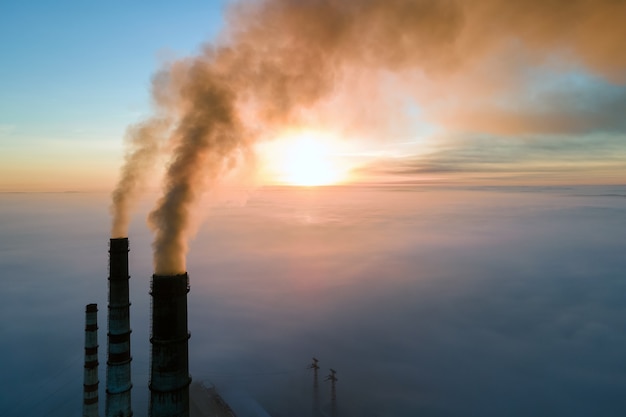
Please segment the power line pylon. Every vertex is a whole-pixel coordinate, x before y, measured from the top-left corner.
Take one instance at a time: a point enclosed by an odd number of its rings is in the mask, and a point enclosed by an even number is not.
[[[336,388],[336,383],[338,380],[336,376],[336,371],[332,369],[330,369],[331,374],[326,377],[325,381],[331,381],[331,417],[336,417],[337,415],[337,411]]]
[[[306,369],[313,369],[313,397],[312,402],[313,416],[315,417],[319,416],[319,407],[320,409],[319,397],[318,371],[320,368],[318,364],[319,360],[314,357],[312,359],[313,362]]]

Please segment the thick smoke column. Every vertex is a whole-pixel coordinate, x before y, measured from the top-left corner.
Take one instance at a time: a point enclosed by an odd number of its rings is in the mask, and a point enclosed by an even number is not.
[[[206,181],[214,181],[224,171],[224,165],[245,142],[242,137],[234,106],[234,95],[225,82],[206,65],[196,61],[188,70],[187,77],[184,81],[183,97],[185,104],[183,114],[173,135],[173,139],[176,144],[166,176],[165,193],[150,216],[150,221],[155,231],[155,273],[163,275],[177,275],[185,272],[186,234],[190,225],[190,207],[198,200]]]
[[[383,120],[401,110],[384,106],[389,102],[370,99],[384,88],[390,76],[396,77],[401,87],[389,91],[415,95],[427,115],[433,114],[421,88],[424,78],[445,86],[447,77],[461,77],[467,89],[454,89],[453,101],[463,103],[476,97],[470,86],[488,84],[499,74],[503,80],[512,67],[503,65],[472,72],[467,69],[502,62],[498,54],[517,48],[530,64],[558,56],[617,83],[626,81],[626,25],[621,21],[626,14],[626,2],[621,0],[532,0],[521,2],[498,0],[457,1],[453,0],[263,0],[235,2],[230,8],[226,28],[215,44],[206,46],[198,56],[174,63],[165,71],[160,88],[155,89],[154,99],[172,121],[168,139],[173,149],[166,175],[163,195],[149,218],[156,235],[154,245],[156,274],[170,275],[185,273],[185,259],[192,209],[205,189],[209,188],[244,155],[251,152],[251,144],[269,138],[282,128],[317,121],[321,112],[337,114],[336,119],[355,119],[348,125],[358,127],[372,114]],[[128,159],[121,184],[115,194],[116,207],[121,207],[112,233],[123,234],[128,217],[126,210],[143,168],[152,162],[152,141],[148,147],[138,146]],[[152,137],[151,122],[137,137]],[[365,105],[354,97],[368,98]],[[367,114],[358,112],[367,107]]]

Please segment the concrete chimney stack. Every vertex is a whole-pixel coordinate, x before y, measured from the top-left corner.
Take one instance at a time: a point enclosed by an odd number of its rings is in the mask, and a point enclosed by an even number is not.
[[[188,341],[190,337],[187,325],[187,294],[189,290],[189,282],[188,273],[169,276],[153,275],[151,285],[152,307],[152,329],[150,341],[152,345],[150,387],[151,392],[149,417],[189,417],[189,387],[191,380],[189,373],[188,354]]]
[[[84,384],[83,417],[98,417],[98,388],[99,384],[98,375],[98,339],[97,332],[98,328],[97,321],[97,304],[87,304],[86,309],[85,342]]]
[[[129,280],[128,255],[129,249],[128,238],[110,239],[109,262],[109,286],[107,367],[106,386],[106,417],[131,417],[133,413],[131,407],[131,361],[130,348],[129,289]]]

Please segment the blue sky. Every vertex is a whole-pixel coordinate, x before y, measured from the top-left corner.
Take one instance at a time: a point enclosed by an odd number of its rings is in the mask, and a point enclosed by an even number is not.
[[[136,122],[150,111],[150,79],[162,62],[197,52],[202,43],[213,37],[222,25],[222,4],[218,1],[190,1],[183,4],[167,2],[122,2],[37,1],[33,2],[3,2],[0,7],[0,159],[5,166],[4,178],[23,171],[6,171],[7,158],[22,165],[51,165],[51,172],[57,166],[50,159],[58,159],[60,164],[70,164],[77,159],[89,158],[95,166],[106,166],[115,177],[122,155],[122,139],[127,125]],[[103,177],[93,178],[110,186]]]

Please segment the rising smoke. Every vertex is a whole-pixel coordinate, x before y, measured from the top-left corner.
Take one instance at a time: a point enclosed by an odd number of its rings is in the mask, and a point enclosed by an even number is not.
[[[388,105],[390,101],[367,99],[379,94],[410,94],[423,106],[427,115],[436,119],[439,109],[429,107],[428,100],[443,91],[456,103],[470,102],[477,92],[494,95],[498,81],[510,87],[519,68],[499,62],[499,57],[523,55],[527,66],[556,59],[586,68],[614,83],[626,82],[626,26],[622,21],[626,13],[626,0],[533,0],[518,2],[499,0],[458,1],[448,0],[260,0],[236,2],[228,10],[226,28],[213,44],[205,45],[199,55],[173,63],[158,77],[153,94],[154,102],[167,114],[132,129],[129,152],[119,185],[114,193],[114,237],[127,234],[128,212],[139,185],[163,140],[168,142],[171,153],[163,187],[163,195],[148,218],[155,232],[154,253],[156,274],[176,274],[184,272],[192,209],[201,196],[250,153],[254,143],[272,138],[281,128],[324,121],[355,129],[369,127],[368,114],[383,121],[401,110]],[[400,88],[384,90],[388,77],[395,77]],[[424,80],[440,87],[424,89]],[[454,85],[454,91],[446,90],[446,85]],[[466,88],[458,88],[460,79]]]
[[[127,237],[131,210],[136,202],[139,194],[150,174],[165,138],[169,124],[167,119],[156,117],[128,128],[126,139],[127,147],[124,164],[122,168],[120,179],[112,195],[111,211],[112,215],[112,221],[111,238]]]

